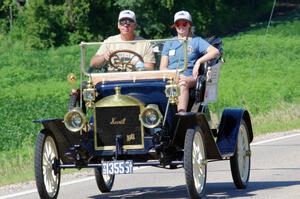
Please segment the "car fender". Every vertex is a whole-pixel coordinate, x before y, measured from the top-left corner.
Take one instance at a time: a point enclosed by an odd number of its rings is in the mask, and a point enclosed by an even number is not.
[[[57,146],[59,150],[60,156],[63,162],[63,163],[67,163],[68,161],[65,157],[65,152],[69,150],[69,148],[75,144],[79,144],[80,143],[80,139],[81,137],[80,132],[76,132],[74,133],[69,131],[65,126],[63,122],[63,119],[42,119],[33,121],[34,123],[38,123],[43,125],[44,129],[43,129],[39,132],[44,133],[49,133],[53,135],[55,139],[58,146]]]
[[[217,147],[216,143],[214,139],[205,115],[202,113],[197,113],[189,112],[187,113],[182,113],[176,114],[175,119],[175,123],[176,125],[173,131],[174,134],[173,139],[173,144],[182,148],[184,148],[185,137],[187,129],[193,129],[197,127],[197,126],[201,128],[202,133],[204,137],[204,143],[206,147],[206,154],[208,159],[220,159],[221,157],[220,153]]]
[[[249,142],[252,142],[253,138],[253,134],[250,116],[248,111],[244,109],[240,109],[236,108],[235,109],[229,108],[231,109],[224,109],[221,119],[221,120],[218,133],[217,141],[217,145],[221,154],[223,155],[226,154],[234,153],[236,145],[237,139],[237,137],[242,119],[244,120],[247,126],[249,134]]]

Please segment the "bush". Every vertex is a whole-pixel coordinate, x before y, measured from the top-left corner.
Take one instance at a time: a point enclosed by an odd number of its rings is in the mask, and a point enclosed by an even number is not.
[[[180,10],[188,10],[192,15],[197,34],[198,33],[205,37],[214,34],[224,34],[241,28],[247,26],[252,22],[263,16],[268,16],[271,10],[273,0],[247,0],[243,1],[233,0],[217,0],[213,1],[209,0],[190,0],[188,4],[184,1],[174,0],[154,0],[150,2],[145,0],[130,1],[126,0],[105,1],[91,0],[87,1],[83,0],[57,0],[53,1],[37,0],[30,0],[23,9],[17,9],[17,5],[13,4],[16,21],[14,26],[13,37],[24,41],[27,46],[37,48],[46,48],[63,45],[76,44],[83,40],[87,41],[94,40],[101,40],[110,35],[117,34],[116,24],[119,11],[125,9],[131,9],[135,11],[139,26],[137,33],[146,38],[156,38],[169,37],[172,31],[170,27],[173,23],[173,19],[174,13]],[[7,33],[9,26],[8,19],[9,5],[13,2],[10,0],[4,0],[0,6],[0,25]]]

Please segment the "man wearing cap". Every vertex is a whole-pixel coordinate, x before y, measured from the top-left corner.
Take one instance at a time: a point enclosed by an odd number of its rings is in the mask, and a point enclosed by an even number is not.
[[[181,89],[181,93],[178,99],[178,104],[177,106],[178,112],[183,111],[184,113],[187,109],[189,94],[189,89],[195,86],[199,68],[201,64],[219,56],[219,51],[199,36],[194,36],[191,30],[192,26],[192,18],[189,12],[185,11],[178,11],[174,16],[174,24],[171,26],[177,30],[177,36],[173,39],[188,39],[188,65],[187,69],[179,78],[179,84]],[[169,41],[164,44],[160,66],[160,70],[171,69],[175,69],[184,65],[183,46],[181,40],[172,40],[174,41]]]
[[[118,23],[118,27],[120,34],[113,36],[108,37],[101,46],[98,50],[96,54],[91,60],[90,65],[95,68],[98,68],[102,64],[108,61],[110,55],[113,51],[120,50],[131,50],[142,56],[144,60],[144,70],[153,70],[155,62],[155,58],[151,46],[149,42],[132,42],[124,43],[126,41],[143,40],[143,37],[136,36],[134,32],[137,26],[135,13],[130,10],[124,10],[119,13]],[[125,52],[122,58],[126,60],[126,59],[130,60],[132,58],[126,56]],[[117,42],[123,42],[123,43],[115,43]]]

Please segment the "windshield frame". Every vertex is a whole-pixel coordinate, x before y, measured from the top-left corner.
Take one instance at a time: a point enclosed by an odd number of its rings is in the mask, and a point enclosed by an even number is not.
[[[174,79],[181,73],[187,69],[188,61],[187,53],[188,43],[188,39],[177,39],[172,38],[168,39],[164,39],[144,40],[139,40],[119,42],[80,42],[81,56],[81,61],[80,65],[81,73],[82,74],[91,78],[92,82],[95,84],[101,82],[124,81],[148,80],[155,79]],[[119,43],[150,42],[148,43],[158,42],[173,41],[178,40],[183,42],[183,52],[184,63],[183,68],[170,70],[161,70],[143,71],[121,72],[99,73],[89,73],[85,70],[86,66],[86,47],[93,45],[101,45],[105,43],[108,44]]]

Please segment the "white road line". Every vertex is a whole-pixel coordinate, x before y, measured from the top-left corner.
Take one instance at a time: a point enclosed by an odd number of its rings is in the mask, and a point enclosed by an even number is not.
[[[288,135],[276,138],[266,140],[253,143],[250,145],[253,146],[263,144],[270,142],[272,142],[276,141],[293,137],[300,136],[300,133],[295,134],[289,135]],[[0,199],[5,199],[14,198],[20,196],[29,194],[37,192],[37,189],[32,189],[30,190],[21,192],[13,194],[2,196],[0,196]],[[75,180],[67,182],[61,184],[61,186],[66,186],[78,183],[87,181],[94,180],[95,178],[93,175],[92,177],[82,178],[84,179]],[[135,169],[140,169],[144,167],[139,167],[141,168],[137,168]]]
[[[13,194],[2,196],[0,196],[0,199],[5,199],[14,198],[20,196],[29,194],[37,192],[37,189],[32,189],[30,190],[21,192]],[[93,177],[89,177],[77,180],[75,180],[67,182],[61,184],[60,186],[65,186],[74,184],[82,182],[89,181],[95,179],[94,175]]]
[[[4,199],[15,198],[16,197],[25,195],[37,192],[37,189],[33,189],[31,190],[25,191],[14,194],[7,195],[3,196],[0,196],[0,199]]]
[[[272,142],[280,140],[289,138],[293,137],[300,136],[300,133],[296,133],[298,134],[287,135],[276,138],[266,140],[253,143],[251,143],[251,147],[252,146],[258,145],[270,142]]]
[[[61,186],[65,186],[74,184],[87,181],[91,180],[95,180],[95,177],[93,176],[91,177],[87,177],[82,179],[70,181],[68,182],[62,183]]]

